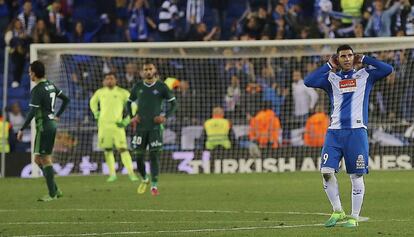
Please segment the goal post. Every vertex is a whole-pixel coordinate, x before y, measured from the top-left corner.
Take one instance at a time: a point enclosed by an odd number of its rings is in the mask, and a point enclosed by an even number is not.
[[[414,118],[414,87],[412,82],[414,62],[414,37],[395,38],[310,39],[305,40],[255,41],[136,43],[47,44],[31,44],[30,61],[39,60],[45,63],[47,78],[63,90],[71,99],[71,103],[59,122],[54,154],[61,175],[106,173],[103,154],[97,147],[97,127],[88,105],[92,93],[101,86],[104,73],[111,71],[116,73],[118,84],[129,90],[134,82],[140,80],[140,70],[144,61],[149,60],[155,62],[162,80],[169,78],[177,79],[180,83],[173,89],[178,101],[178,112],[167,121],[164,136],[164,150],[161,160],[161,172],[208,173],[254,172],[274,172],[304,170],[316,170],[320,159],[320,148],[304,143],[305,124],[310,115],[318,110],[329,114],[328,98],[323,91],[313,90],[314,97],[309,97],[309,111],[297,111],[292,82],[294,72],[302,78],[311,71],[326,62],[326,57],[336,52],[336,48],[342,44],[349,44],[355,52],[372,55],[393,65],[396,71],[392,76],[377,83],[370,96],[369,113],[369,134],[373,168],[384,168],[383,158],[389,155],[396,155],[390,168],[412,168],[411,153],[414,134],[409,132]],[[209,150],[205,148],[204,122],[210,118],[214,107],[223,107],[225,117],[232,122],[232,148]],[[271,109],[280,122],[280,126],[265,128],[277,131],[274,137],[278,146],[263,146],[257,142],[252,142],[251,119],[263,108]],[[306,158],[311,158],[313,163],[308,164]],[[129,138],[132,131],[127,128]]]

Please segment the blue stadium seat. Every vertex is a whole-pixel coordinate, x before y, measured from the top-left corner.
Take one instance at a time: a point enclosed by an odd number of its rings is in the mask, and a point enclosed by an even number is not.
[[[73,22],[80,21],[82,22],[84,26],[84,30],[87,32],[95,30],[98,26],[100,19],[98,15],[97,11],[95,8],[83,7],[78,7],[75,12],[74,10],[73,17]],[[74,29],[70,29],[71,31]]]
[[[212,9],[206,5],[204,13],[203,21],[207,26],[210,30],[211,26],[212,28],[214,23],[215,22],[213,12],[212,14]]]
[[[30,79],[28,74],[26,73],[24,73],[22,78],[21,80],[20,87],[24,88],[25,90],[30,91]]]
[[[238,18],[242,16],[246,9],[247,4],[247,0],[240,0],[238,1],[229,1],[229,6],[227,10],[227,17],[230,18]]]
[[[23,98],[28,97],[29,93],[28,93],[27,89],[26,89],[22,87],[19,87],[15,88],[8,88],[8,98],[11,99],[25,99]]]

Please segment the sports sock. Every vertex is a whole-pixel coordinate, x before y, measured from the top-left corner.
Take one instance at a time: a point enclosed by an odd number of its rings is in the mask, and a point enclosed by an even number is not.
[[[365,191],[365,187],[364,183],[363,176],[359,176],[355,174],[351,174],[350,176],[352,185],[352,194],[351,192],[352,200],[352,211],[351,216],[357,219],[358,219],[361,209],[363,201]]]
[[[137,151],[134,153],[135,159],[137,162],[137,168],[138,172],[144,180],[146,178],[146,174],[145,165],[144,159],[145,153],[141,151]]]
[[[47,188],[48,186],[49,195],[52,197],[56,196],[56,186],[54,180],[54,172],[53,167],[52,165],[48,165],[43,167],[44,172],[44,176],[46,180]]]
[[[120,153],[121,159],[123,164],[127,170],[129,175],[134,175],[134,173],[132,161],[131,156],[128,150]]]
[[[323,180],[324,189],[330,202],[332,206],[334,211],[342,211],[342,207],[339,194],[338,185],[336,177],[333,173],[329,175],[331,176],[327,182],[324,177]]]
[[[115,166],[115,160],[114,155],[111,149],[110,151],[106,151],[104,152],[106,164],[107,164],[109,170],[109,174],[110,176],[114,176],[116,175]]]
[[[38,166],[42,172],[43,175],[46,179],[45,172],[43,166],[44,165],[38,164]],[[55,191],[59,190],[58,189],[58,187],[55,180],[54,179]]]
[[[158,182],[159,168],[159,163],[160,151],[150,151],[150,161],[151,177],[151,181],[152,187],[156,187]]]

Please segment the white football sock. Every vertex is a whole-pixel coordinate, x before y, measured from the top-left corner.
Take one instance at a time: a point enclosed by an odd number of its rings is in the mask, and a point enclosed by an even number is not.
[[[352,185],[352,194],[351,192],[352,200],[352,211],[351,216],[357,219],[358,219],[361,209],[363,201],[365,191],[365,187],[364,183],[363,176],[359,176],[355,174],[351,174],[350,176]]]
[[[342,207],[340,199],[338,185],[337,180],[334,174],[332,174],[334,173],[330,174],[330,178],[327,182],[323,177],[323,181],[324,189],[333,208],[333,211],[340,212],[338,211],[342,211]]]

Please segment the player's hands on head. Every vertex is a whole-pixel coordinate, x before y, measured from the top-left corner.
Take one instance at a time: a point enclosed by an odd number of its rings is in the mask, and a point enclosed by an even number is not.
[[[362,63],[363,55],[364,54],[355,54],[354,57],[354,65],[356,65]]]
[[[19,130],[17,134],[17,139],[18,141],[22,141],[23,135],[23,131]]]
[[[336,54],[332,55],[329,59],[329,61],[328,61],[331,66],[335,69],[338,68],[339,65],[338,56],[339,55]]]
[[[161,115],[159,116],[154,117],[154,122],[158,124],[162,124],[166,121],[166,117]]]

